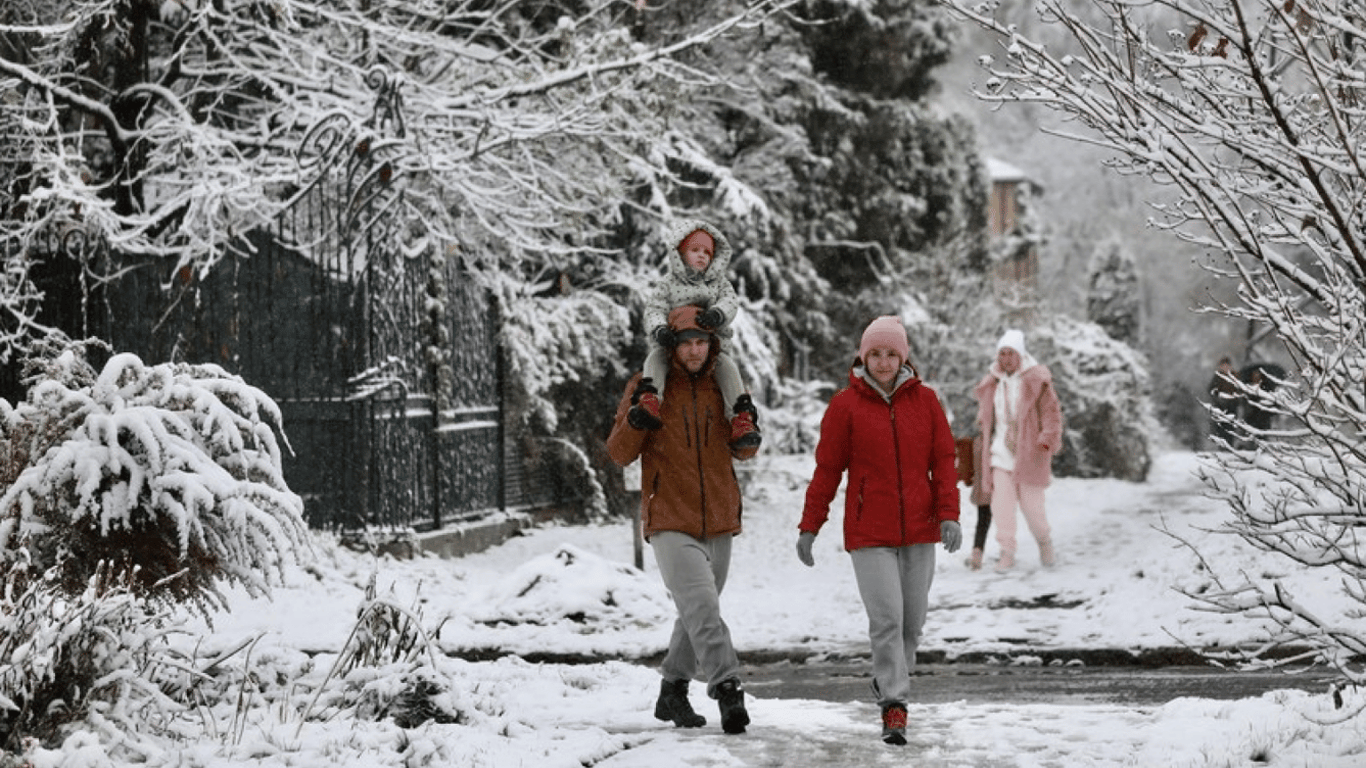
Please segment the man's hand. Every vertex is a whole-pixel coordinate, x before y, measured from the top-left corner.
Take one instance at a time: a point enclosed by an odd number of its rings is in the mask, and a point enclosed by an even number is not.
[[[716,307],[709,307],[697,316],[697,323],[699,327],[706,331],[713,331],[724,323],[725,317],[722,311]]]
[[[808,567],[814,566],[814,558],[812,553],[812,549],[816,534],[804,531],[800,533],[798,539],[796,547],[799,560]]]
[[[652,331],[652,335],[656,343],[667,349],[672,349],[675,345],[676,340],[674,332],[667,325],[659,325]]]
[[[940,525],[941,540],[947,552],[952,553],[956,552],[960,547],[962,543],[962,532],[960,524],[955,521],[942,521]]]

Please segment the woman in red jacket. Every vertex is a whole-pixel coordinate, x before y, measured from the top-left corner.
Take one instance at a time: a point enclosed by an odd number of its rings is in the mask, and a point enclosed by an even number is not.
[[[833,397],[822,420],[815,471],[806,494],[797,547],[800,560],[812,567],[812,542],[829,515],[829,508],[845,472],[844,547],[850,552],[859,589],[869,621],[874,687],[882,713],[882,739],[889,744],[905,744],[906,704],[915,657],[928,607],[928,594],[935,568],[934,544],[942,541],[947,551],[956,552],[961,542],[954,438],[936,393],[922,383],[908,361],[908,341],[902,322],[892,315],[875,319],[862,334],[858,356],[849,374],[849,385]]]

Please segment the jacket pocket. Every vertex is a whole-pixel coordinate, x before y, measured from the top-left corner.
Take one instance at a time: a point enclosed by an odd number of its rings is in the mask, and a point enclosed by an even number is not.
[[[652,516],[652,508],[653,502],[657,496],[660,477],[658,473],[655,473],[651,480],[649,492],[643,496],[640,510],[643,530],[649,530]]]
[[[867,482],[867,478],[860,478],[854,512],[854,519],[861,521],[865,504],[865,493]]]

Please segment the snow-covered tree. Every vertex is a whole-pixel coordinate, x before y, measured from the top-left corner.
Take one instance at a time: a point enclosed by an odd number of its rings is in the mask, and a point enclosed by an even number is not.
[[[532,274],[569,254],[597,247],[621,200],[618,184],[636,168],[649,166],[654,138],[665,134],[671,94],[689,84],[711,82],[714,74],[683,63],[678,54],[738,27],[760,23],[782,2],[753,2],[708,25],[675,29],[646,44],[632,32],[643,11],[625,0],[415,0],[355,4],[328,0],[161,2],[157,0],[52,1],[8,6],[0,37],[0,102],[4,102],[0,242],[33,258],[51,258],[57,239],[78,228],[128,258],[150,263],[163,281],[208,270],[228,252],[250,250],[240,236],[268,224],[321,177],[307,166],[332,141],[353,141],[355,150],[386,158],[370,171],[406,188],[405,210],[387,212],[412,223],[409,247],[428,245],[459,254],[474,268],[512,272],[533,255]],[[4,327],[9,333],[32,329],[35,317],[23,263],[3,273]]]
[[[941,319],[956,297],[945,291],[951,273],[962,266],[983,271],[986,186],[971,124],[941,115],[926,105],[934,86],[932,71],[950,56],[954,27],[940,9],[912,0],[875,3],[826,0],[799,4],[785,25],[770,25],[759,35],[712,47],[717,64],[734,73],[739,89],[715,95],[698,107],[709,116],[695,142],[709,156],[733,170],[730,175],[762,203],[740,216],[734,193],[708,202],[736,224],[731,240],[739,242],[736,270],[748,296],[787,349],[781,365],[842,383],[860,331],[873,316],[897,311],[914,293]]]
[[[1111,338],[1133,345],[1140,341],[1141,317],[1141,288],[1133,255],[1117,237],[1110,237],[1101,243],[1093,253],[1088,266],[1087,319],[1102,327]]]
[[[309,549],[301,499],[287,488],[282,475],[279,407],[261,392],[212,365],[164,364],[148,366],[131,354],[113,355],[99,372],[87,362],[84,344],[60,344],[51,339],[40,346],[52,354],[29,361],[30,397],[15,408],[0,399],[0,483],[0,568],[11,576],[19,566],[34,582],[47,574],[71,595],[83,593],[101,567],[125,575],[136,596],[153,601],[183,602],[204,611],[223,604],[222,585],[238,585],[255,596],[267,593],[272,577]]]
[[[687,9],[617,0],[388,0],[359,4],[328,0],[198,2],[47,0],[7,6],[0,24],[0,241],[0,360],[9,360],[27,339],[47,333],[34,265],[69,276],[65,284],[90,288],[138,270],[163,282],[165,303],[193,304],[202,277],[227,255],[252,255],[256,234],[321,186],[339,183],[323,158],[365,154],[359,189],[401,189],[381,215],[400,222],[401,251],[455,262],[494,295],[502,311],[513,425],[540,439],[573,434],[580,450],[553,450],[574,465],[598,429],[573,425],[572,414],[603,410],[579,407],[602,391],[600,377],[619,375],[630,365],[630,309],[665,250],[646,237],[675,212],[645,192],[656,180],[678,181],[700,164],[727,181],[728,169],[707,159],[688,137],[697,92],[724,87],[730,75],[697,50],[726,36],[753,33],[793,0],[699,3]],[[341,210],[328,212],[288,247],[325,254],[338,247]],[[113,251],[110,271],[62,255],[71,232]],[[448,356],[434,333],[427,354],[439,378],[449,381]],[[728,198],[753,200],[753,191],[729,180]],[[762,322],[752,339],[772,339]],[[545,290],[562,281],[572,295]]]
[[[1104,23],[1088,23],[1066,1],[1043,0],[1036,6],[1046,21],[1071,35],[1080,52],[1062,57],[1015,33],[1009,20],[992,17],[991,6],[944,0],[958,15],[999,33],[1003,49],[982,56],[990,76],[979,96],[993,101],[1036,103],[1061,111],[1084,127],[1074,137],[1113,150],[1116,171],[1145,176],[1174,188],[1177,202],[1162,207],[1153,223],[1210,252],[1209,269],[1237,283],[1237,301],[1209,308],[1268,329],[1292,362],[1292,376],[1266,396],[1280,426],[1256,433],[1251,448],[1218,454],[1208,473],[1209,490],[1228,501],[1232,515],[1227,530],[1303,566],[1339,569],[1347,595],[1366,604],[1366,562],[1359,539],[1366,483],[1366,395],[1361,386],[1366,370],[1366,209],[1360,203],[1366,183],[1366,125],[1360,109],[1366,98],[1366,16],[1358,0],[1158,0],[1140,5],[1122,0],[1091,0],[1085,7],[1103,14]],[[1213,609],[1269,619],[1281,629],[1261,651],[1287,643],[1304,644],[1359,684],[1364,675],[1348,660],[1366,650],[1366,634],[1344,617],[1320,615],[1276,579],[1246,573],[1199,597]]]

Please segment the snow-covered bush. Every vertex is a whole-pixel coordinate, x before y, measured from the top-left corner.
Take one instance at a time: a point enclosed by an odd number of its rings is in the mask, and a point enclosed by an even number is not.
[[[764,450],[769,453],[786,454],[801,454],[813,452],[818,441],[821,420],[830,396],[837,388],[831,382],[819,381],[802,382],[793,380],[779,380],[773,390],[773,402],[762,414],[760,424],[764,434]]]
[[[155,678],[165,659],[164,635],[169,631],[161,617],[151,617],[133,593],[133,573],[98,565],[83,591],[71,596],[54,569],[30,582],[22,564],[10,569],[0,584],[0,726],[0,745],[17,745],[26,737],[46,742],[60,741],[64,725],[94,716],[122,731],[149,713],[176,711],[180,707],[162,692]]]
[[[1088,265],[1087,318],[1103,328],[1110,337],[1128,344],[1137,344],[1140,340],[1142,294],[1133,255],[1117,237],[1111,237],[1102,242],[1093,253]]]
[[[1100,326],[1056,314],[1031,333],[1027,344],[1032,355],[1050,368],[1064,413],[1064,446],[1054,461],[1054,470],[1063,477],[1114,477],[1137,482],[1146,479],[1151,462],[1153,436],[1159,431],[1151,403],[1147,362],[1141,353],[1124,343],[1111,338]]]
[[[113,355],[98,374],[86,359],[87,344],[55,342],[37,347],[43,355],[28,364],[28,399],[14,408],[0,400],[0,445],[6,458],[2,470],[7,487],[0,499],[0,567],[30,557],[34,574],[52,570],[67,594],[81,594],[102,562],[129,576],[138,597],[185,602],[204,612],[222,602],[221,583],[237,584],[255,596],[266,593],[271,576],[309,548],[301,501],[284,483],[276,434],[281,428],[279,409],[266,395],[213,365],[146,364],[131,354]]]

